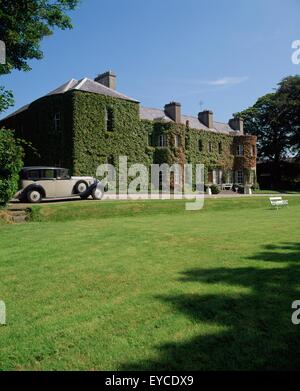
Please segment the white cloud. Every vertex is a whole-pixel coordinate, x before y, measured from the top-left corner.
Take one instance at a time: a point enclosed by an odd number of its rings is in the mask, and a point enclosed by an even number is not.
[[[246,76],[242,76],[244,77],[225,77],[212,81],[204,82],[204,84],[207,84],[215,86],[222,86],[238,84],[242,83],[248,80],[248,77]]]

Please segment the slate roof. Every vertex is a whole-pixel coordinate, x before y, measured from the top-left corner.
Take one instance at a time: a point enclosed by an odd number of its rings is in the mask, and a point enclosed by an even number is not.
[[[227,134],[234,134],[236,135],[240,133],[230,127],[229,124],[217,122],[215,120],[211,129],[206,126],[196,117],[192,116],[182,115],[181,118],[181,124],[186,125],[189,121],[189,127],[194,129],[210,131],[218,133]],[[140,107],[140,119],[154,121],[175,122],[165,114],[164,110],[144,107]]]
[[[0,121],[7,119],[24,111],[28,109],[29,105],[28,103],[27,105],[25,105],[20,108],[14,112],[2,119]]]
[[[63,84],[44,96],[58,95],[56,94],[63,94],[69,91],[75,90],[108,96],[139,103],[138,101],[105,86],[89,78],[84,78],[80,80],[72,79]],[[214,121],[212,129],[207,128],[197,117],[182,115],[181,122],[185,126],[188,120],[190,128],[201,130],[205,130],[225,134],[240,134],[227,124]],[[169,122],[175,122],[169,117],[168,117],[162,109],[148,108],[140,106],[140,118],[145,120]],[[0,121],[7,119],[28,109],[31,104],[28,104],[2,119]]]
[[[140,107],[140,119],[148,120],[152,121],[156,121],[173,122],[171,118],[170,118],[165,114],[164,110],[151,108]]]
[[[138,101],[125,95],[107,87],[93,80],[86,78],[84,78],[74,87],[69,88],[69,90],[73,89],[88,92],[109,96],[117,98],[134,102],[139,103]]]
[[[105,86],[95,81],[88,78],[83,79],[79,80],[72,79],[45,95],[46,96],[56,95],[65,93],[68,91],[76,90],[81,91],[93,93],[117,98],[134,102],[139,103],[138,101]],[[31,104],[27,104],[11,114],[1,120],[1,121],[9,118],[26,110]]]

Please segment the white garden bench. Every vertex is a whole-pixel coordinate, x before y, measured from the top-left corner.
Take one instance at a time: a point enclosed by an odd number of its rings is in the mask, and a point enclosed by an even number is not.
[[[272,206],[272,207],[276,207],[278,209],[279,206],[288,206],[288,200],[283,200],[282,197],[270,197],[269,199]]]
[[[222,185],[222,190],[232,190],[233,186],[233,184],[231,183],[225,183],[223,184]]]

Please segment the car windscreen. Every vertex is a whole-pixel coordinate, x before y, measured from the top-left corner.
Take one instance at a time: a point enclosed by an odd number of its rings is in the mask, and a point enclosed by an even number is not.
[[[67,169],[58,169],[60,170],[56,170],[56,175],[57,179],[63,180],[70,179],[70,177]]]

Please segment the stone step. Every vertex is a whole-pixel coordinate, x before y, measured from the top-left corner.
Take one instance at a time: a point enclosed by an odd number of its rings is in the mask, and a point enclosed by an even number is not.
[[[9,207],[7,211],[7,216],[8,214],[9,220],[13,223],[18,223],[16,224],[25,223],[28,219],[28,209],[26,208],[19,208]]]
[[[8,211],[13,212],[17,212],[22,211],[27,212],[31,209],[30,208],[22,207],[13,206],[9,206],[7,209]]]
[[[19,224],[26,223],[27,219],[27,216],[14,216],[13,219],[13,223]]]
[[[8,214],[14,217],[21,216],[25,216],[26,218],[27,214],[25,211],[16,211],[12,212],[11,211],[7,212],[10,213]]]

